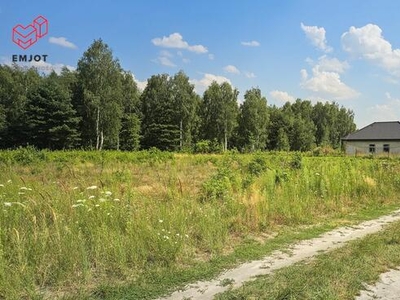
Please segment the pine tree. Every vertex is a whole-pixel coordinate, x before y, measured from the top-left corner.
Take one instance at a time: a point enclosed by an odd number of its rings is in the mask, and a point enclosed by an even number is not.
[[[28,95],[28,103],[26,124],[29,135],[29,144],[33,145],[39,148],[58,149],[66,149],[73,148],[79,143],[79,134],[78,129],[79,119],[76,115],[76,111],[72,108],[71,98],[68,92],[52,78],[48,78]]]

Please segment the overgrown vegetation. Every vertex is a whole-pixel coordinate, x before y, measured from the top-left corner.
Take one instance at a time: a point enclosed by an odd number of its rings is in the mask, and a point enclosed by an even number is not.
[[[231,151],[223,155],[207,154],[196,155],[174,154],[153,149],[140,152],[97,152],[73,151],[57,152],[39,151],[32,148],[22,148],[17,151],[0,151],[0,298],[11,299],[42,297],[49,294],[53,299],[58,292],[107,293],[103,287],[140,283],[138,300],[149,295],[145,282],[158,274],[181,272],[199,263],[224,256],[237,246],[267,232],[279,231],[283,227],[291,226],[325,224],[333,219],[344,218],[362,211],[371,211],[399,204],[398,194],[400,187],[400,161],[396,159],[372,159],[341,157],[312,157],[290,153],[273,153],[239,154]],[[174,282],[171,278],[171,283],[157,283],[157,294],[163,293]],[[198,277],[192,274],[179,282]]]

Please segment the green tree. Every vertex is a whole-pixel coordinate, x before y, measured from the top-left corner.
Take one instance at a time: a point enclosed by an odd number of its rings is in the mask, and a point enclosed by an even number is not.
[[[86,146],[93,147],[98,150],[102,149],[104,144],[108,148],[118,148],[121,125],[122,109],[122,91],[121,74],[122,70],[117,59],[114,59],[110,48],[100,39],[94,41],[90,47],[84,52],[83,57],[79,60],[77,69],[81,95],[81,100],[83,109],[80,113],[83,120],[82,127],[83,138],[87,142]]]
[[[123,72],[121,76],[122,76],[122,82],[123,112],[121,121],[120,142],[119,148],[122,150],[127,150],[131,151],[138,150],[140,146],[140,94],[136,83],[133,78],[132,74],[128,72]]]
[[[282,108],[280,108],[273,106],[269,108],[269,119],[270,119],[268,127],[268,139],[267,148],[270,150],[290,150],[289,134],[293,126],[294,119],[291,110],[284,112]],[[286,107],[290,107],[290,103],[286,103]]]
[[[26,121],[27,95],[38,86],[42,79],[39,75],[36,70],[32,68],[27,70],[22,69],[16,65],[10,66],[0,65],[0,105],[3,109],[2,115],[3,123],[3,127],[0,131],[0,148],[12,148],[25,145],[27,144],[28,135],[26,131]]]
[[[328,145],[334,148],[340,147],[341,138],[352,132],[356,129],[354,122],[354,112],[343,107],[339,107],[338,103],[332,102],[333,103],[327,102],[324,104],[318,103],[314,106],[312,119],[316,127],[316,131],[315,135],[316,139],[316,144],[319,146],[324,145]]]
[[[64,149],[73,148],[79,143],[79,134],[78,129],[79,119],[76,115],[76,111],[72,108],[71,97],[67,90],[54,80],[54,77],[48,77],[39,86],[28,95],[27,118],[26,123],[29,136],[29,143],[39,148],[58,149]]]
[[[278,131],[276,141],[276,150],[283,151],[289,151],[290,149],[290,144],[289,139],[287,134],[283,128],[279,128]]]
[[[238,107],[237,101],[238,91],[232,88],[230,84],[226,82],[219,84],[214,81],[204,93],[203,100],[201,107],[202,123],[202,134],[204,138],[211,141],[215,139],[221,143],[224,151],[228,149],[228,141],[231,137],[237,125]]]
[[[143,148],[147,149],[152,147],[156,147],[162,150],[178,150],[180,141],[179,119],[176,118],[176,108],[174,105],[174,98],[172,94],[172,89],[171,82],[167,74],[163,74],[161,75],[154,75],[148,80],[147,85],[141,96],[141,111],[143,116],[142,123],[142,139],[141,143]]]
[[[171,83],[172,94],[175,111],[175,120],[179,122],[180,140],[179,146],[181,150],[184,148],[192,148],[193,137],[196,133],[199,122],[199,117],[198,115],[200,100],[198,96],[194,91],[194,85],[189,82],[189,79],[183,71],[180,71],[170,79]]]
[[[294,151],[307,151],[312,149],[315,143],[315,126],[311,120],[304,119],[300,117],[295,117],[293,125],[290,135],[290,149]]]
[[[5,109],[3,105],[0,105],[0,135],[1,137],[1,132],[6,129],[6,116]]]
[[[317,146],[330,145],[329,135],[330,135],[331,126],[331,122],[329,114],[329,109],[327,105],[329,105],[329,103],[324,104],[320,102],[318,102],[313,108],[312,119],[316,127],[315,137],[315,141]]]
[[[240,107],[239,121],[238,128],[238,133],[241,146],[251,150],[251,151],[264,149],[266,147],[267,137],[267,127],[269,120],[267,102],[266,98],[261,96],[261,90],[257,88],[254,88],[245,92],[243,104]]]
[[[300,99],[298,99],[292,104],[288,102],[282,107],[282,112],[289,118],[290,122],[288,133],[289,140],[290,146],[290,150],[297,151],[304,151],[311,150],[315,143],[315,126],[311,118],[313,109],[310,101],[303,101]]]

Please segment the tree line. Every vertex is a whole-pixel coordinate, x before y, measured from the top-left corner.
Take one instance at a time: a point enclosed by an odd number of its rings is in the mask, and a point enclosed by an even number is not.
[[[222,83],[212,82],[201,97],[196,92],[187,75],[182,70],[172,76],[161,74],[151,76],[147,81],[147,87],[140,92],[132,75],[123,69],[107,44],[96,39],[79,60],[75,72],[64,68],[60,74],[53,72],[46,76],[39,74],[35,68],[25,69],[17,66],[0,65],[0,148],[5,149],[30,145],[42,149],[104,149],[137,150],[155,147],[162,150],[209,152],[236,148],[241,151],[274,150],[285,150],[306,151],[318,146],[340,147],[340,138],[355,130],[354,112],[331,102],[313,104],[309,101],[299,99],[292,103],[287,102],[282,107],[270,106],[258,87],[245,91],[243,104],[238,104],[239,91],[226,82]]]

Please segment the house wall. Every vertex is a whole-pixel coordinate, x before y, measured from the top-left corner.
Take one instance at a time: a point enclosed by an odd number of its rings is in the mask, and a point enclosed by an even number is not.
[[[369,145],[371,144],[375,144],[375,154],[386,154],[383,150],[383,145],[388,143],[389,147],[389,154],[392,155],[400,155],[400,141],[344,141],[344,145],[345,149],[347,155],[366,154],[371,154],[369,150]]]

